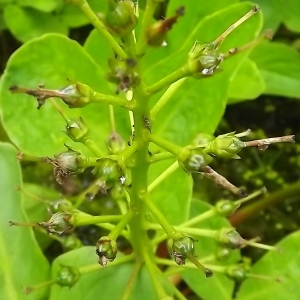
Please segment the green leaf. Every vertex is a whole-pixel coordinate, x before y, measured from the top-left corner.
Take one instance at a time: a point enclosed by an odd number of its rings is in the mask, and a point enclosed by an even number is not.
[[[279,1],[282,5],[283,16],[283,20],[288,29],[292,30],[290,31],[300,32],[300,22],[299,18],[300,12],[300,8],[299,1],[297,0],[288,0],[290,1],[285,1],[283,2]]]
[[[212,278],[206,278],[200,270],[184,268],[181,273],[184,280],[195,293],[204,300],[218,299],[227,300],[231,300],[234,287],[234,282],[229,279],[223,274],[215,272]],[[205,259],[205,257],[216,254],[220,248],[217,243],[213,240],[205,237],[201,238],[195,237],[195,239],[199,241],[195,243],[195,254],[201,263],[201,259]],[[209,229],[216,230],[225,227],[231,227],[229,221],[223,217],[216,216],[201,222],[193,227],[201,229]],[[209,210],[212,206],[200,200],[193,199],[191,207],[190,218],[197,216]],[[238,262],[240,258],[240,253],[238,250],[234,250],[226,261],[218,262],[210,262],[206,263],[214,265],[234,263]]]
[[[187,220],[189,213],[193,186],[192,177],[185,172],[180,168],[179,168],[169,176],[156,188],[150,193],[151,201],[153,201],[171,224],[177,225]],[[150,183],[155,179],[161,174],[170,166],[170,162],[165,161],[156,163],[150,167],[149,177]]]
[[[255,63],[251,60],[247,58],[240,66],[237,71],[232,77],[229,85],[228,94],[229,99],[230,97],[229,103],[234,103],[246,100],[254,99],[261,95],[264,91],[266,87],[262,76],[260,72]]]
[[[29,0],[17,0],[16,3],[16,4],[20,6],[29,7],[42,11],[46,12],[50,12],[57,8],[61,3],[61,1],[59,0],[33,0],[35,1]]]
[[[266,84],[265,94],[280,95],[290,97],[300,98],[300,54],[294,49],[283,44],[273,42],[271,43],[264,43],[254,49],[250,56],[256,64],[262,75]]]
[[[276,246],[283,249],[282,253],[275,251],[271,251],[266,254],[255,264],[251,270],[251,273],[260,275],[273,277],[274,280],[264,280],[252,278],[246,279],[239,290],[237,300],[263,300],[268,299],[272,294],[272,300],[284,300],[288,298],[290,300],[299,300],[299,291],[298,286],[300,270],[300,255],[299,250],[300,230],[289,235],[279,242]],[[276,278],[281,278],[282,282],[279,283],[275,281]]]
[[[244,52],[224,62],[221,66],[222,72],[217,73],[211,77],[197,80],[193,78],[189,78],[183,82],[166,106],[162,109],[157,118],[153,127],[154,132],[171,141],[184,145],[189,143],[199,132],[213,133],[221,118],[225,108],[227,100],[227,91],[229,79],[235,71],[247,56],[249,52]],[[159,49],[156,55],[150,51],[147,55],[153,55],[152,59],[144,62],[148,67],[146,74],[147,83],[153,83],[166,76],[173,70],[175,70],[183,65],[187,59],[187,55],[195,41],[201,39],[202,43],[212,41],[218,37],[220,33],[253,7],[253,4],[243,2],[239,4],[233,5],[226,8],[206,17],[200,21],[191,33],[181,32],[176,34],[185,36],[185,41],[180,48],[174,50],[171,46],[164,49]],[[252,40],[259,33],[262,23],[261,15],[256,15],[236,29],[224,42],[222,46],[222,51],[227,52],[230,48],[240,46]],[[179,21],[189,22],[190,21],[184,19]],[[152,61],[154,57],[157,62]]]
[[[4,7],[4,17],[8,28],[15,37],[22,42],[25,42],[33,38],[38,37],[42,34],[52,32],[68,35],[68,28],[54,15],[44,12],[38,11],[34,9],[30,8],[23,8],[19,6],[11,4]]]
[[[102,299],[121,300],[128,284],[134,267],[134,263],[125,263],[120,265],[103,268],[99,265],[99,270],[83,275],[75,285],[70,289],[66,287],[62,287],[55,285],[52,286],[50,300],[63,300],[67,299],[80,300],[92,300],[100,298]],[[52,273],[52,277],[54,280],[61,265],[81,267],[91,264],[96,263],[97,259],[94,247],[85,247],[71,251],[58,257],[53,263]],[[129,299],[134,300],[138,300],[142,299],[149,300],[156,300],[157,297],[147,270],[143,266],[138,276]],[[122,255],[118,255],[117,260]]]
[[[102,35],[97,31],[99,30],[94,29],[90,34],[87,39],[84,45],[84,48],[90,55],[99,65],[103,69],[108,71],[109,70],[108,65],[108,60],[109,58],[113,58],[114,53],[113,52],[108,46],[106,41]]]
[[[2,229],[0,236],[1,250],[0,281],[1,299],[12,299],[16,300],[21,299],[38,299],[47,298],[47,289],[40,290],[25,296],[25,291],[26,287],[35,285],[43,282],[49,280],[49,265],[39,248],[31,228],[9,227],[8,222],[10,220],[21,222],[26,222],[27,220],[23,209],[23,205],[20,192],[16,190],[16,186],[22,186],[21,169],[16,157],[17,151],[10,144],[0,143],[0,186],[2,203],[0,213],[0,225]]]
[[[10,86],[15,85],[32,88],[38,87],[39,83],[44,83],[47,88],[61,88],[67,85],[67,78],[87,84],[97,91],[104,93],[112,93],[104,78],[105,76],[102,70],[78,43],[64,36],[55,34],[49,34],[31,41],[20,48],[10,57],[0,83],[0,110],[4,127],[11,140],[25,153],[40,156],[49,156],[66,150],[64,143],[75,148],[82,147],[79,143],[75,144],[62,132],[65,128],[65,122],[50,102],[45,104],[40,110],[36,110],[37,104],[35,98],[22,94],[11,94],[8,90]],[[77,117],[81,115],[90,129],[92,137],[98,142],[98,146],[104,150],[106,147],[105,143],[111,130],[109,123],[109,109],[107,105],[94,104],[78,109],[69,110],[66,105],[62,104],[64,111],[71,117]],[[130,136],[130,129],[128,113],[125,109],[115,107],[116,123],[117,131],[126,138]],[[62,100],[57,100],[60,104]]]

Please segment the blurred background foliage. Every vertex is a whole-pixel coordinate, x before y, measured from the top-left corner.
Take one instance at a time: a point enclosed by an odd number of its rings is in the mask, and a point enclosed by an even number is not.
[[[257,46],[232,77],[228,93],[228,103],[224,116],[217,129],[216,134],[234,131],[240,132],[249,128],[253,131],[251,139],[293,134],[297,137],[300,132],[300,6],[299,0],[257,0],[256,3],[261,7],[264,21],[263,29],[272,29],[274,33],[273,41]],[[245,150],[241,161],[215,162],[212,166],[237,186],[244,186],[249,192],[265,186],[270,194],[260,199],[261,205],[254,204],[249,209],[245,208],[246,216],[241,212],[242,217],[232,218],[233,225],[237,227],[242,236],[246,238],[260,236],[266,243],[273,244],[300,227],[300,181],[300,145],[287,146],[283,144],[270,147],[265,153],[259,153],[254,149]],[[24,43],[45,33],[60,33],[78,41],[83,45],[93,29],[89,22],[75,6],[68,5],[59,0],[0,0],[0,75],[3,71],[10,55]],[[37,169],[33,167],[35,163],[23,163],[23,180],[28,183],[25,188],[38,196],[42,192],[35,189],[37,185],[30,186],[30,182],[41,183],[44,197],[46,186],[58,189],[49,166]],[[228,193],[216,188],[213,184],[197,176],[193,176],[196,183],[194,192],[197,198],[210,199],[212,203],[223,197],[231,197]],[[78,192],[84,176],[77,178],[70,178],[60,191],[68,195]],[[180,5],[185,1],[172,0],[161,3],[156,13],[158,19]],[[61,251],[59,243],[50,245],[50,239],[44,236],[38,240],[50,259],[57,252]],[[107,1],[91,0],[90,5],[96,11],[106,11]],[[243,253],[255,260],[262,255],[262,250],[246,248]],[[95,240],[84,240],[87,235],[84,228],[77,231],[87,245],[94,244]],[[197,5],[203,6],[203,11],[209,12],[210,1],[197,1]],[[10,141],[4,130],[0,125],[0,141]],[[28,196],[27,210],[36,208]],[[113,208],[108,205],[101,208],[109,214]],[[91,226],[88,230],[90,237],[96,229]],[[89,204],[88,212],[93,213],[93,205]],[[140,7],[144,5],[145,0],[139,2]],[[54,197],[49,189],[49,198]],[[200,12],[195,18],[203,17]]]

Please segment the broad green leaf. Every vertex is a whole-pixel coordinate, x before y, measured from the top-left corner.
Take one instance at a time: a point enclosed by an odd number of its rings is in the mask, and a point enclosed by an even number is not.
[[[266,84],[265,94],[280,95],[290,97],[300,98],[300,54],[295,50],[283,44],[274,42],[263,44],[254,49],[250,56],[251,59],[255,62],[261,73]]]
[[[237,71],[232,77],[230,81],[228,92],[228,97],[230,98],[229,103],[233,103],[238,102],[245,100],[255,99],[263,93],[266,87],[262,76],[259,70],[256,65],[253,61],[249,59],[245,59],[243,63],[240,66]]]
[[[284,300],[288,298],[290,300],[298,300],[300,296],[298,285],[300,273],[300,254],[299,249],[300,235],[300,231],[298,231],[289,235],[279,242],[276,246],[283,249],[282,253],[275,251],[271,251],[266,254],[255,264],[251,270],[251,273],[256,274],[273,277],[274,280],[263,280],[251,278],[246,279],[239,290],[237,300],[264,300],[272,297],[272,300]],[[281,283],[276,282],[274,278],[281,278]]]
[[[200,132],[213,133],[220,120],[225,108],[227,100],[228,80],[247,56],[249,52],[244,52],[224,62],[221,66],[222,71],[208,78],[200,79],[189,78],[183,82],[166,106],[162,109],[157,118],[153,127],[153,132],[167,139],[182,145],[187,144]],[[171,72],[182,66],[187,58],[187,54],[195,41],[200,39],[204,42],[212,41],[231,24],[253,7],[251,3],[240,3],[219,11],[201,20],[190,34],[182,33],[186,35],[185,41],[178,50],[166,47],[166,57],[162,57],[163,53],[157,54],[157,63],[148,66],[146,77],[148,83],[153,83],[166,76]],[[240,46],[252,40],[260,32],[262,20],[259,14],[244,23],[232,33],[224,42],[222,48],[224,52],[233,47]],[[150,63],[145,60],[145,64]]]
[[[8,90],[10,86],[15,85],[32,88],[36,88],[40,83],[44,83],[47,88],[57,89],[66,86],[68,78],[90,85],[93,89],[102,93],[111,93],[110,89],[104,78],[104,73],[94,61],[78,43],[64,36],[55,34],[49,34],[31,41],[20,48],[11,56],[4,74],[1,78],[0,93],[1,113],[4,127],[10,138],[23,152],[33,155],[42,156],[49,156],[66,150],[64,143],[79,149],[79,144],[72,143],[62,131],[65,130],[65,122],[49,101],[40,110],[36,109],[37,105],[36,100],[32,97],[20,94],[11,94]],[[105,143],[110,133],[109,110],[108,105],[93,104],[80,109],[69,110],[66,105],[62,104],[64,111],[71,117],[77,117],[81,115],[90,129],[91,135],[101,148],[105,150]],[[125,109],[115,108],[117,130],[126,138],[130,136],[130,129],[128,113]],[[61,99],[56,101],[61,103]]]
[[[46,12],[51,12],[58,7],[61,3],[61,1],[59,0],[33,0],[35,1],[29,0],[17,0],[16,3],[17,5],[27,7],[31,7],[38,10]]]
[[[99,65],[102,69],[109,71],[108,63],[108,59],[115,57],[113,56],[114,54],[112,50],[111,50],[103,36],[95,29],[90,33],[84,45],[84,48],[90,55]]]
[[[127,263],[119,265],[102,268],[99,264],[99,270],[82,276],[76,284],[70,289],[66,287],[60,287],[56,285],[52,285],[50,300],[63,300],[67,299],[80,300],[92,300],[100,298],[102,299],[121,300],[128,284],[134,267],[134,263]],[[54,261],[52,271],[52,277],[56,278],[57,273],[61,265],[81,267],[98,262],[94,247],[83,247],[69,252],[60,256]],[[149,300],[155,300],[157,299],[148,271],[143,266],[132,289],[132,293],[129,299],[134,300],[138,300],[142,299]],[[122,255],[118,255],[117,259]]]
[[[16,157],[17,152],[14,147],[9,144],[0,143],[0,181],[1,199],[2,203],[0,213],[0,224],[1,228],[0,241],[1,245],[0,252],[1,259],[0,270],[0,291],[1,289],[0,300],[12,299],[16,300],[20,299],[37,300],[47,297],[47,289],[40,290],[25,296],[25,291],[26,287],[35,285],[45,281],[49,280],[49,265],[39,248],[34,236],[32,228],[13,227],[9,227],[8,222],[10,220],[21,222],[27,221],[23,208],[21,193],[15,188],[22,185],[21,170]]]
[[[192,177],[179,167],[178,169],[169,176],[151,192],[150,196],[152,201],[154,202],[170,223],[174,225],[177,225],[187,220],[189,213],[193,185],[192,181]],[[150,167],[150,172],[149,177],[151,182],[155,179],[161,174],[171,165],[170,161],[166,162],[160,162]]]
[[[230,280],[223,274],[215,272],[212,278],[206,278],[200,270],[196,269],[196,270],[185,268],[181,273],[183,278],[195,293],[204,300],[218,299],[227,300],[231,300],[234,287],[234,282]],[[199,260],[203,259],[207,256],[214,255],[220,249],[218,245],[214,240],[204,237],[202,238],[194,237],[199,241],[195,243],[195,253]],[[192,227],[203,229],[211,229],[216,230],[225,227],[231,227],[227,219],[223,217],[214,217],[203,221]],[[194,199],[191,204],[191,211],[190,218],[194,217],[210,209],[212,206],[202,201]],[[240,258],[239,250],[234,250],[226,261],[218,262],[213,261],[206,263],[214,265],[234,263],[238,262]]]
[[[291,0],[287,1],[278,1],[281,2],[281,6],[283,13],[284,17],[283,20],[285,24],[291,31],[300,32],[300,21],[299,17],[300,13],[300,8],[299,1],[297,0]]]
[[[8,28],[15,37],[22,42],[25,42],[31,39],[39,36],[45,33],[52,32],[68,35],[68,30],[67,26],[63,23],[54,15],[48,13],[35,10],[36,9],[22,7],[12,4],[8,5],[4,8],[4,17]]]

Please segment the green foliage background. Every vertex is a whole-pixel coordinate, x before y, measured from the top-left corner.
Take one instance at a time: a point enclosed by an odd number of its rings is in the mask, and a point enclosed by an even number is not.
[[[67,252],[57,257],[50,267],[45,250],[52,241],[28,228],[8,227],[8,220],[17,220],[21,222],[45,220],[47,216],[45,209],[36,210],[38,206],[14,188],[30,185],[37,195],[52,199],[59,196],[46,188],[55,186],[47,169],[33,171],[33,166],[23,164],[23,181],[21,166],[16,160],[16,147],[27,154],[38,156],[50,156],[65,150],[64,143],[77,148],[62,131],[65,125],[64,121],[51,105],[45,105],[38,111],[35,103],[29,96],[10,93],[8,89],[11,85],[35,87],[44,82],[46,87],[56,89],[66,85],[66,77],[86,84],[99,92],[113,94],[116,89],[104,79],[108,70],[107,61],[112,55],[104,40],[97,31],[88,27],[80,28],[90,23],[77,8],[57,0],[29,1],[0,0],[0,37],[9,33],[22,44],[9,58],[0,81],[0,113],[2,127],[0,150],[0,186],[2,207],[0,211],[1,232],[0,258],[0,299],[94,299],[100,295],[102,299],[121,299],[134,265],[129,262],[85,275],[71,290],[56,285],[25,295],[24,288],[55,278],[59,265],[75,265],[80,267],[95,263],[94,247],[87,246]],[[156,120],[153,130],[156,134],[182,146],[190,143],[199,132],[213,134],[221,121],[227,106],[231,107],[246,100],[253,100],[262,95],[282,97],[282,101],[298,101],[300,97],[300,55],[299,50],[300,16],[300,3],[296,0],[259,0],[262,13],[235,30],[223,43],[221,53],[254,40],[265,28],[272,28],[276,34],[285,29],[296,38],[293,45],[288,38],[275,38],[274,42],[260,44],[252,50],[240,54],[222,64],[222,72],[203,80],[191,78],[181,81],[174,92],[172,102],[165,106]],[[187,14],[180,19],[168,36],[168,47],[149,50],[142,62],[146,85],[151,85],[182,65],[195,40],[207,42],[212,40],[250,8],[252,3],[237,0],[197,1],[170,0],[165,15],[170,16],[184,2]],[[237,285],[222,274],[217,274],[211,279],[202,278],[197,270],[185,269],[179,273],[194,294],[195,299],[231,299],[235,293],[237,300],[284,299],[300,299],[297,283],[300,268],[299,255],[300,233],[286,228],[285,237],[277,244],[284,249],[283,253],[269,252],[255,263],[251,272],[284,278],[282,283],[260,281],[249,277],[241,285]],[[153,201],[160,205],[161,211],[172,224],[177,225],[200,213],[209,209],[212,192],[196,191],[193,198],[192,177],[177,169],[153,194]],[[111,132],[108,108],[103,105],[93,104],[81,109],[67,110],[70,117],[82,116],[91,130],[91,135],[99,144],[100,149],[105,151],[107,138]],[[157,299],[147,268],[142,268],[129,299]],[[127,112],[121,108],[115,110],[116,128],[125,140],[129,140],[131,129]],[[197,245],[196,252],[198,257],[204,257],[216,250],[216,243],[203,239]],[[280,186],[293,201],[297,202],[299,189],[295,179]],[[213,229],[231,225],[227,219],[219,217],[210,222],[201,223],[200,228]],[[163,162],[150,168],[150,182],[169,165]],[[97,12],[106,12],[107,1],[90,0],[90,5]],[[67,37],[81,30],[88,33],[84,44]],[[298,145],[293,153],[295,169],[299,167]],[[241,256],[237,251],[227,263],[238,262]],[[262,97],[254,101],[258,112],[263,109],[260,104]],[[171,290],[168,282],[161,278],[162,285]],[[294,182],[296,187],[290,195],[290,184]],[[163,93],[159,93],[153,99],[153,105]],[[82,151],[89,156],[89,151],[82,147]]]

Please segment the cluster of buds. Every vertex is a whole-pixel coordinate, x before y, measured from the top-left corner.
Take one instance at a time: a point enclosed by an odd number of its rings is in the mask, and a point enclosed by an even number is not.
[[[252,131],[248,130],[237,135],[233,132],[218,136],[210,141],[184,148],[178,160],[183,169],[190,173],[200,173],[208,177],[221,186],[240,196],[246,196],[245,191],[236,187],[226,180],[227,179],[212,169],[209,165],[215,158],[232,159],[240,159],[239,152],[246,147],[256,147],[261,151],[266,150],[270,144],[286,142],[295,142],[294,135],[249,141],[242,141],[240,138],[247,135]],[[205,138],[206,142],[211,139]],[[197,139],[198,142],[203,140]]]
[[[137,87],[140,83],[140,77],[136,70],[135,69],[136,63],[134,59],[128,59],[124,60],[117,58],[112,58],[114,59],[109,59],[108,64],[109,64],[110,72],[106,75],[107,80],[113,83],[117,84],[117,88],[116,93],[117,94],[121,91],[126,92],[132,88]]]

